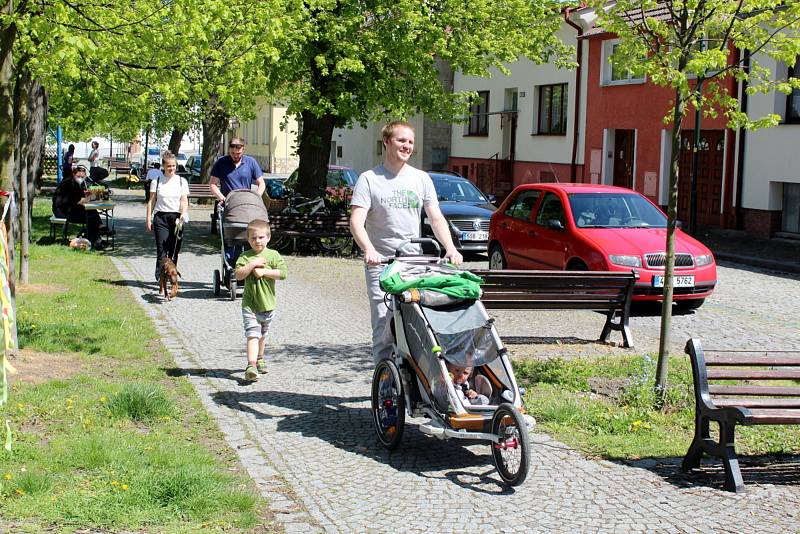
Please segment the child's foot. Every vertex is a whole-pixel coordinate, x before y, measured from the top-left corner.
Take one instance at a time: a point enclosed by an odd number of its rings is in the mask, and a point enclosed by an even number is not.
[[[258,375],[257,370],[255,366],[251,364],[246,367],[244,374],[244,380],[253,382],[258,380]]]
[[[267,372],[267,367],[264,359],[262,358],[258,358],[256,363],[256,367],[259,374],[266,374]]]

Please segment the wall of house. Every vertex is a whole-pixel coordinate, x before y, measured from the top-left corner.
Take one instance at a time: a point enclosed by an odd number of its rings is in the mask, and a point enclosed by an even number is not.
[[[297,138],[299,130],[297,120],[292,116],[287,116],[286,107],[272,107],[270,126],[271,162],[270,172],[282,174],[288,174],[295,170],[299,165],[299,159],[297,155]]]
[[[664,202],[662,195],[668,178],[664,161],[663,144],[664,118],[669,112],[675,94],[672,90],[649,83],[636,82],[624,84],[607,85],[603,83],[604,61],[603,42],[610,39],[607,33],[588,38],[588,55],[586,67],[588,72],[587,90],[587,106],[590,112],[586,118],[586,149],[583,182],[612,183],[614,176],[604,176],[598,165],[608,169],[608,160],[614,158],[608,147],[607,130],[621,129],[636,130],[633,188],[649,196],[655,203]],[[701,123],[701,129],[716,130],[725,129],[725,117],[712,118],[704,117]],[[682,126],[685,130],[694,128],[694,112],[692,108]],[[645,187],[645,176],[648,176],[648,187]],[[656,181],[653,188],[652,179],[654,175]]]
[[[550,166],[569,165],[572,157],[574,122],[576,108],[575,95],[575,71],[558,68],[551,64],[538,65],[523,57],[507,66],[509,74],[504,74],[498,69],[492,69],[489,77],[466,76],[459,72],[454,73],[454,91],[489,91],[489,114],[507,110],[507,90],[516,90],[518,95],[517,106],[517,125],[515,151],[514,184],[538,181],[538,169]],[[480,161],[485,162],[504,155],[503,145],[504,129],[508,128],[507,115],[493,114],[488,116],[488,135],[482,136],[465,135],[465,124],[454,124],[452,128],[450,168]],[[568,83],[567,131],[565,135],[537,135],[538,94],[541,85]],[[560,38],[567,44],[576,45],[576,30],[565,24],[559,32]],[[583,163],[583,138],[579,131],[577,159],[579,165]],[[585,105],[583,97],[578,104],[582,119],[585,115]]]
[[[380,164],[383,160],[383,150],[379,148],[382,127],[391,120],[371,122],[364,128],[358,125],[344,129],[340,128],[334,129],[332,140],[336,144],[337,150],[341,146],[342,157],[335,157],[334,164],[352,167],[359,174]],[[423,159],[423,148],[426,142],[426,133],[423,121],[423,117],[419,115],[412,118],[408,121],[415,130],[415,150],[408,163],[417,168],[427,168]]]
[[[781,216],[783,207],[783,185],[787,183],[796,184],[800,183],[800,167],[796,153],[800,143],[800,124],[787,124],[783,123],[775,127],[747,132],[743,170],[744,174],[742,188],[742,205],[744,216],[744,230],[758,235],[767,236],[781,229]],[[750,95],[748,102],[748,115],[752,118],[762,117],[768,114],[776,114],[785,117],[787,96],[779,91],[770,93]],[[760,55],[757,60],[773,72],[773,79],[785,79],[787,72],[786,66]]]

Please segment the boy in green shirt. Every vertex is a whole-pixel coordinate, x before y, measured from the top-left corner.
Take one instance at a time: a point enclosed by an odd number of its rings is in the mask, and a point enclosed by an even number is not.
[[[247,339],[247,353],[248,363],[243,377],[248,381],[257,381],[259,373],[263,374],[267,372],[264,358],[265,338],[273,318],[276,305],[275,281],[285,279],[287,274],[285,262],[278,252],[266,247],[271,237],[270,225],[265,220],[256,219],[249,223],[247,230],[248,239],[251,249],[242,253],[236,262],[235,273],[237,281],[245,283],[242,299],[242,312],[245,335]]]

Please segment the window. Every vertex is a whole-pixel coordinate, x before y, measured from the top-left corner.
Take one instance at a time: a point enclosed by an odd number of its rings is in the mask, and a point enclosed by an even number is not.
[[[563,226],[565,223],[564,210],[560,199],[553,193],[547,193],[542,202],[536,218],[536,225],[547,226],[549,220],[558,220]]]
[[[532,211],[540,194],[540,191],[530,190],[522,191],[509,205],[506,209],[505,214],[513,218],[526,221],[530,221]]]
[[[539,91],[538,118],[537,134],[565,135],[567,127],[567,117],[568,87],[565,83],[563,84],[540,86]]]
[[[800,89],[794,88],[787,98],[785,122],[790,123],[800,123]],[[793,66],[789,67],[788,74],[789,77],[800,78],[800,55]]]
[[[489,91],[479,91],[476,98],[470,106],[470,117],[469,122],[466,126],[465,130],[465,135],[488,135],[488,120],[489,98]]]
[[[800,184],[794,183],[783,183],[783,190],[782,231],[800,234]]]
[[[602,62],[603,60],[602,71],[603,75],[602,80],[603,85],[609,85],[633,83],[644,83],[644,73],[640,72],[635,69],[626,68],[616,64],[612,60],[615,53],[620,45],[619,41],[605,41],[603,45]]]

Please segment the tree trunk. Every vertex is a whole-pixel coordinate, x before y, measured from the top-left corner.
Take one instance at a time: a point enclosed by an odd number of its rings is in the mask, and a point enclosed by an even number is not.
[[[216,109],[210,109],[214,104],[207,104],[207,111],[204,116],[202,123],[203,129],[203,138],[201,172],[201,183],[208,183],[210,178],[210,173],[215,161],[223,152],[223,136],[228,126],[229,117],[220,110]]]
[[[671,142],[672,148],[670,167],[667,216],[668,216],[666,241],[666,262],[664,276],[664,284],[658,359],[655,380],[655,387],[657,402],[662,406],[666,394],[673,295],[673,278],[674,266],[675,234],[677,215],[679,170],[679,163],[681,144],[681,129],[686,112],[686,100],[680,89],[676,89],[673,117],[673,126]]]
[[[19,282],[24,285],[28,283],[30,230],[28,184],[29,136],[29,92],[32,82],[29,71],[23,65],[19,70],[19,75],[16,83],[15,94],[15,117],[17,138],[16,163],[17,161],[15,187],[19,200],[19,229],[20,261]]]
[[[172,131],[168,145],[168,150],[172,153],[177,155],[180,150],[181,143],[186,130],[178,127],[174,127]]]
[[[12,58],[12,53],[16,35],[16,25],[10,24],[2,33],[0,37],[0,188],[6,191],[13,191],[14,141],[13,88],[15,79]],[[9,0],[3,6],[2,12],[9,15],[13,10],[13,2]]]
[[[44,170],[43,165],[47,132],[47,92],[38,80],[33,80],[29,92],[29,101],[28,106],[29,110],[28,133],[29,154],[28,161],[28,194],[30,210],[28,215],[32,217],[33,200],[36,196],[37,191],[41,191],[41,183]]]
[[[299,166],[298,189],[301,195],[312,198],[322,195],[327,184],[327,167],[330,156],[331,140],[336,120],[332,114],[326,114],[320,117],[315,116],[313,112],[303,111],[301,115],[302,123],[298,153],[299,157]]]

